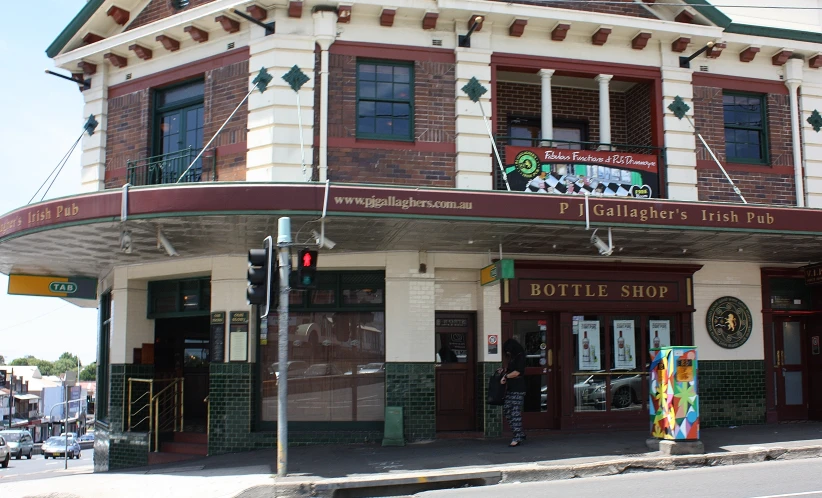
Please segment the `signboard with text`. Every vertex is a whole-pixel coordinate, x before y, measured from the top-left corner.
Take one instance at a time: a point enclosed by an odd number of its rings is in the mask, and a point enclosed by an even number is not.
[[[8,295],[22,295],[58,297],[81,299],[96,299],[97,293],[97,279],[86,278],[55,276],[42,276],[13,274],[9,276]]]

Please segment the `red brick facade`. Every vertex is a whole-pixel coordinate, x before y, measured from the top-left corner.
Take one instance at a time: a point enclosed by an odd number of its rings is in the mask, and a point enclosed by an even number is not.
[[[154,119],[151,90],[147,88],[108,99],[108,103],[105,188],[117,188],[126,183],[128,162],[142,159],[152,156],[152,134]],[[207,143],[246,94],[248,89],[248,60],[204,71],[204,109],[203,144]],[[220,181],[243,181],[246,177],[246,156],[247,102],[234,116],[204,155],[204,170],[211,170],[213,151],[216,147],[217,156],[215,176]],[[169,74],[169,81],[175,81],[175,75]]]
[[[330,73],[328,126],[329,124],[328,176],[331,181],[447,187],[455,187],[455,177],[455,64],[422,60],[414,61],[414,143],[356,139],[356,77],[357,57],[351,55],[331,54],[329,59]],[[319,110],[320,85],[316,85],[315,109]],[[315,130],[319,131],[319,122],[315,120]],[[314,115],[319,119],[319,111]]]
[[[575,1],[548,3],[543,0],[494,0],[506,3],[533,5],[544,7],[548,6],[552,8],[575,10],[590,12],[638,17],[650,19],[659,19],[646,9],[632,0],[615,0],[614,3],[607,4],[603,3],[595,3],[584,1]]]
[[[789,97],[781,94],[767,94],[767,112],[769,159],[769,165],[738,165],[726,162],[724,132],[723,89],[718,87],[694,86],[694,119],[697,130],[703,137],[719,160],[728,168],[729,174],[749,202],[783,205],[795,205],[795,194],[793,172],[785,172],[784,167],[792,167],[793,163],[791,140],[791,131]],[[697,138],[696,153],[699,166],[698,179],[699,201],[737,201],[739,200],[701,142]],[[774,168],[779,168],[783,171],[775,172]]]
[[[216,0],[190,0],[189,6],[179,10],[175,9],[171,6],[171,0],[152,0],[136,17],[128,26],[126,31],[166,18],[183,11],[205,4],[212,2]]]

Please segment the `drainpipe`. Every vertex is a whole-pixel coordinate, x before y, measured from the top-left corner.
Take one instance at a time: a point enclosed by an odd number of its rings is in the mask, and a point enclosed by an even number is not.
[[[337,12],[335,7],[316,6],[312,15],[314,20],[314,33],[316,41],[321,50],[321,60],[320,83],[321,87],[320,106],[319,160],[318,169],[319,181],[324,183],[327,179],[327,171],[328,167],[327,158],[328,130],[329,61],[328,61],[330,45],[335,41],[336,35]]]
[[[797,207],[805,207],[804,181],[802,170],[802,156],[800,135],[802,130],[800,123],[798,101],[798,90],[802,83],[803,71],[803,59],[789,59],[785,65],[785,84],[789,90],[792,139],[792,152],[794,165],[795,189],[796,203]]]

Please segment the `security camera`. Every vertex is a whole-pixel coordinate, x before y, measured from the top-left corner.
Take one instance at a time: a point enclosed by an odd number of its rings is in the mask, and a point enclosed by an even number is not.
[[[613,246],[611,238],[611,231],[609,227],[609,241],[610,242],[606,243],[600,238],[596,234],[596,229],[590,238],[591,242],[598,250],[601,255],[606,256],[610,256],[613,250]]]
[[[161,229],[158,228],[157,236],[158,242],[158,249],[162,247],[166,252],[170,256],[179,256],[179,255],[171,243],[164,234]]]
[[[314,237],[319,247],[326,249],[333,249],[337,244],[326,236],[320,234],[314,230],[312,230],[312,234]]]
[[[131,231],[123,229],[120,236],[120,250],[126,254],[131,254],[133,249],[132,246],[132,242]]]

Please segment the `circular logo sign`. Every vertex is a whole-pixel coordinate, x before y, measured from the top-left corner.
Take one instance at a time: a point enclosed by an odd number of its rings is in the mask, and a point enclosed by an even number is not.
[[[531,151],[522,151],[515,157],[514,164],[521,175],[527,179],[531,179],[537,176],[541,170],[540,162],[536,154]]]
[[[739,299],[729,296],[725,296],[714,301],[709,308],[706,317],[706,326],[710,337],[716,344],[724,348],[731,349],[739,347],[745,343],[750,336],[752,327],[752,316],[748,307]]]

